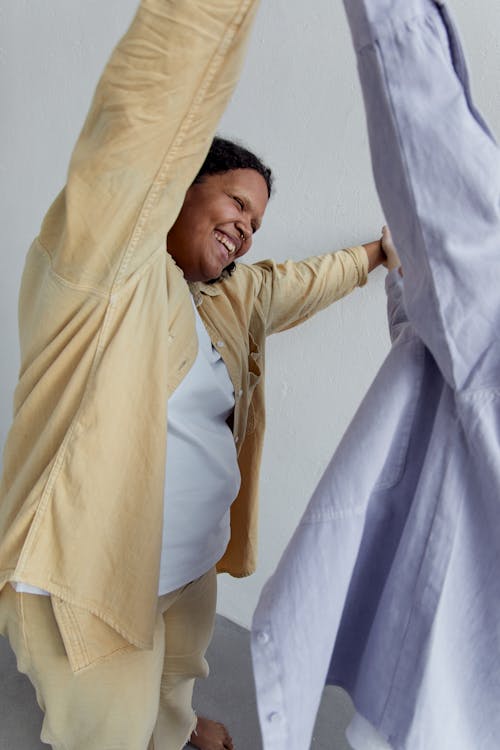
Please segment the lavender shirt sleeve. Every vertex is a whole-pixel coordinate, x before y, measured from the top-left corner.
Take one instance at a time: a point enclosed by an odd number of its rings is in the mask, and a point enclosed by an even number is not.
[[[493,136],[472,103],[465,62],[454,26],[444,3],[431,0],[344,0],[353,38],[364,97],[374,174],[380,199],[405,271],[405,301],[409,320],[434,357],[447,383],[456,390],[487,387],[493,381],[500,343],[492,335],[500,330],[500,265],[500,155]]]
[[[396,268],[388,272],[385,282],[385,286],[387,297],[387,311],[389,330],[392,344],[394,343],[403,329],[408,323],[408,319],[404,299],[404,294],[403,279],[400,273],[400,269]]]

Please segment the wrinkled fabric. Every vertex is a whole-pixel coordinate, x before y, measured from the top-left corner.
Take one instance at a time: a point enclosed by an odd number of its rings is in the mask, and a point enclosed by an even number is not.
[[[173,393],[195,360],[197,345],[191,293],[213,342],[227,366],[235,394],[233,429],[242,481],[241,490],[231,509],[231,541],[217,569],[241,576],[254,572],[257,540],[257,489],[264,428],[265,337],[302,321],[366,281],[368,263],[365,249],[357,247],[298,262],[241,264],[232,277],[216,285],[189,285],[165,248],[166,238],[209,148],[216,127],[236,83],[257,3],[253,0],[229,0],[215,4],[206,0],[142,0],[132,25],[112,55],[100,81],[70,163],[67,184],[50,209],[26,260],[20,295],[21,370],[14,400],[14,419],[5,448],[0,495],[0,588],[12,579],[48,590],[72,670],[79,671],[112,653],[152,647],[157,601],[162,526],[168,395]]]
[[[200,316],[196,313],[195,318],[198,343],[198,354],[191,368],[168,402],[166,474],[159,584],[159,595],[175,590],[198,578],[217,563],[225,552],[230,536],[230,507],[238,493],[241,481],[234,438],[228,422],[234,412],[235,398],[234,389],[222,357],[212,344]]]
[[[70,668],[50,600],[45,597],[17,594],[7,585],[0,593],[0,634],[8,638],[15,656],[18,670],[30,680],[44,714],[40,738],[52,750],[176,750],[184,747],[197,722],[191,703],[194,681],[208,677],[209,668],[205,655],[213,634],[216,611],[217,585],[215,572],[212,568],[208,573],[187,586],[158,598],[152,649],[133,652],[116,658],[104,659],[90,669],[75,676]],[[19,743],[7,737],[8,730],[2,722],[0,738],[2,750],[18,750]]]
[[[345,0],[362,84],[377,190],[404,267],[404,281],[393,271],[387,279],[392,348],[328,466],[277,569],[265,587],[254,616],[252,646],[260,719],[265,750],[305,750],[309,745],[324,682],[341,685],[349,692],[358,711],[395,750],[497,750],[500,740],[500,414],[500,261],[500,154],[491,133],[472,103],[460,41],[445,5],[428,0]]]

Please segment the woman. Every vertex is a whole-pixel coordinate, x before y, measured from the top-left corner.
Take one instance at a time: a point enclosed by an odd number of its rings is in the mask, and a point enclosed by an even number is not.
[[[209,149],[213,132],[237,77],[255,3],[232,0],[215,10],[209,1],[198,3],[196,18],[190,3],[142,0],[135,20],[108,63],[70,163],[67,186],[51,207],[27,258],[20,298],[21,374],[16,394],[14,422],[6,445],[0,504],[0,630],[8,635],[20,667],[32,681],[45,714],[41,739],[58,749],[101,750],[106,747],[180,749],[188,739],[203,750],[233,747],[221,725],[196,718],[190,704],[194,678],[208,673],[204,655],[211,636],[215,609],[215,569],[244,577],[255,568],[257,487],[264,428],[264,344],[266,336],[297,324],[366,281],[367,271],[384,260],[379,241],[298,262],[232,265],[248,251],[265,212],[272,185],[270,171],[252,153],[217,138]]]

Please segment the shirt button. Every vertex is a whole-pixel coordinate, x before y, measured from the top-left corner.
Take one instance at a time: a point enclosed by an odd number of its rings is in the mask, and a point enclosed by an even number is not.
[[[222,340],[218,340],[216,345],[219,349],[220,348],[224,347],[225,344],[224,343]]]
[[[168,342],[171,343],[174,339],[174,335],[170,334],[169,334],[168,338]]]
[[[269,642],[270,638],[269,634],[265,631],[259,631],[256,636],[257,642],[261,645],[265,645]]]
[[[243,394],[243,390],[241,388],[238,392],[238,397],[241,398]]]
[[[239,442],[239,437],[237,434],[234,439],[236,444],[237,443]]]
[[[273,712],[268,715],[268,721],[273,724],[277,724],[281,723],[282,719],[281,713],[277,712]]]

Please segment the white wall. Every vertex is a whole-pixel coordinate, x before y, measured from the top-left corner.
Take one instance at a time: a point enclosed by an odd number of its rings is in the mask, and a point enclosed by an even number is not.
[[[376,238],[383,221],[372,181],[359,86],[341,1],[263,0],[242,80],[220,128],[224,134],[241,139],[268,160],[276,173],[276,192],[254,246],[253,258],[296,258]],[[133,14],[137,0],[0,0],[1,181],[0,308],[2,327],[0,370],[0,444],[5,443],[18,364],[16,298],[24,256],[48,205],[63,184],[66,166],[100,71],[112,47]],[[248,625],[262,585],[271,574],[327,462],[387,350],[383,285],[384,271],[375,271],[368,286],[294,331],[269,340],[267,381],[268,425],[262,476],[260,558],[258,573],[240,582],[221,576],[219,610],[237,622]],[[494,130],[500,131],[500,5],[497,0],[454,0],[453,7],[465,40],[476,98]]]

